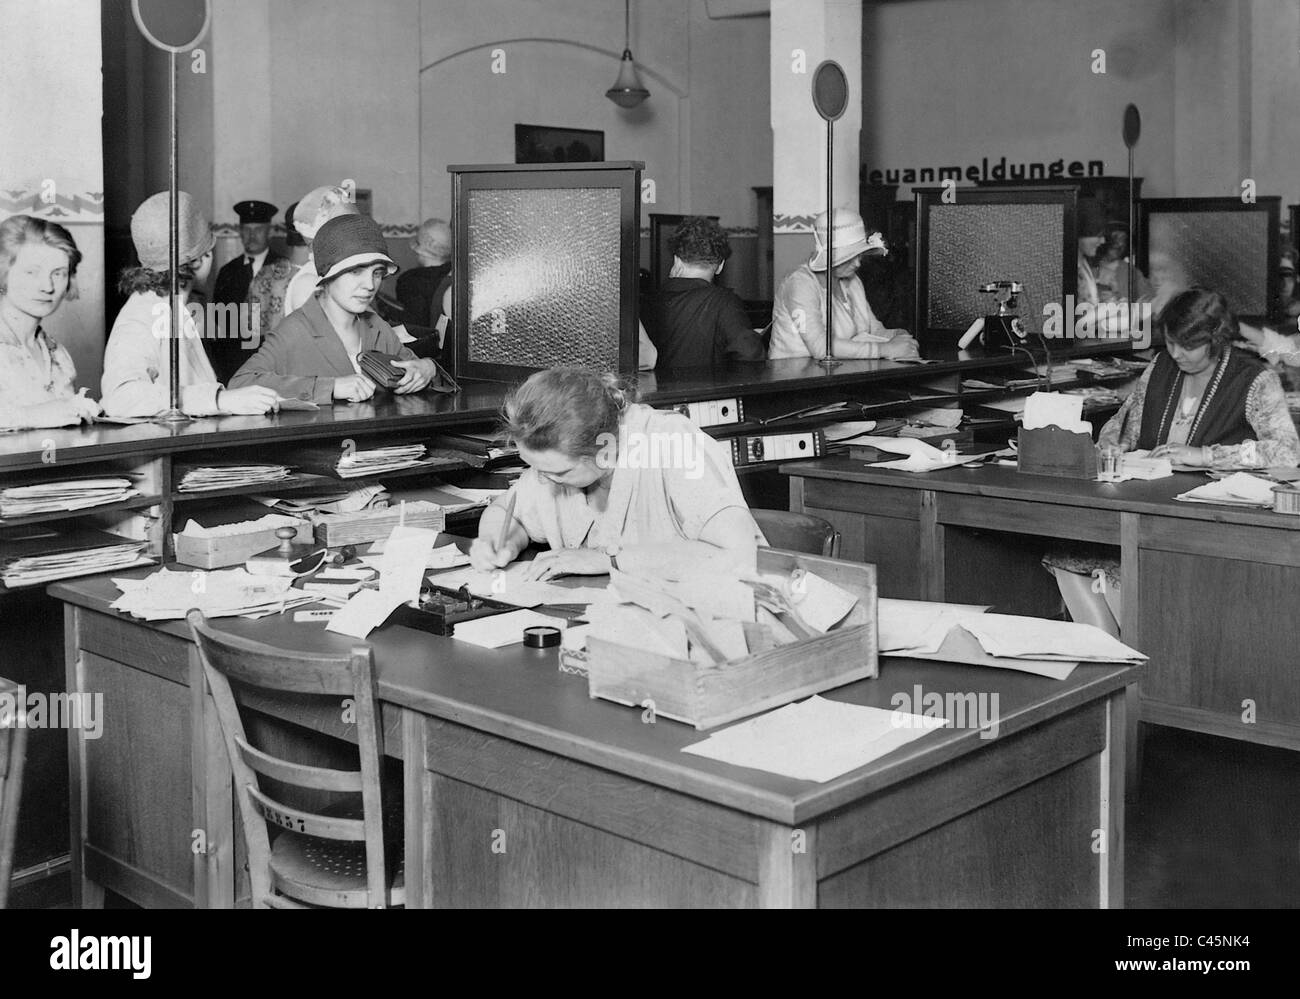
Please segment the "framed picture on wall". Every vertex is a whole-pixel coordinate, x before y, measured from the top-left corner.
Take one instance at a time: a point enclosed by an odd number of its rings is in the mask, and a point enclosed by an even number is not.
[[[604,162],[604,131],[519,124],[515,124],[515,163],[520,164],[582,163]]]

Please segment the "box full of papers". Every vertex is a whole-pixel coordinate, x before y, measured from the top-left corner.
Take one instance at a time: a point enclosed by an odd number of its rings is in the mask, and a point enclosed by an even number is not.
[[[589,695],[644,709],[652,705],[655,713],[704,730],[864,678],[878,676],[875,566],[815,556],[759,549],[755,582],[710,578],[657,590],[654,585],[612,573],[611,588],[624,602],[611,611],[590,608],[591,625],[586,643]],[[635,612],[643,615],[645,630],[639,632]],[[790,580],[784,590],[770,580]],[[752,588],[744,609],[746,587]]]

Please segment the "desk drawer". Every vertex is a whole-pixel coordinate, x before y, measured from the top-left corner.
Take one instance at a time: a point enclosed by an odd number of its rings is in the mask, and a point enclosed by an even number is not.
[[[805,506],[827,509],[866,513],[871,515],[917,521],[919,517],[922,490],[903,487],[895,488],[821,479],[805,478],[803,482]]]
[[[77,609],[77,645],[81,649],[149,673],[168,681],[188,686],[188,675],[190,642],[158,631],[143,622],[135,623],[109,615]]]
[[[1120,545],[1120,514],[1112,511],[963,494],[936,493],[937,519],[940,524],[969,527],[1054,538]]]

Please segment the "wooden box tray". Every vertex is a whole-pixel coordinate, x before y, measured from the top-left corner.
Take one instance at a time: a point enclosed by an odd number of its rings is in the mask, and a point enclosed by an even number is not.
[[[199,538],[177,533],[173,535],[175,559],[179,563],[205,569],[214,569],[242,565],[249,557],[277,547],[281,541],[275,536],[275,528],[263,531],[224,537]],[[296,528],[295,542],[311,544],[313,540],[312,524],[304,520]]]
[[[409,527],[431,529],[441,533],[445,528],[446,515],[442,509],[419,511],[407,506],[404,517],[400,505],[395,504],[385,509],[367,510],[345,514],[323,514],[316,520],[315,537],[318,544],[332,548],[349,544],[355,545],[386,539],[400,522]]]
[[[1090,434],[1070,432],[1053,426],[1031,430],[1020,429],[1018,439],[1018,471],[1022,473],[1090,480],[1095,480],[1097,476],[1096,448]]]
[[[615,644],[595,637],[588,639],[587,665],[590,696],[641,708],[653,706],[654,714],[684,722],[703,731],[819,692],[878,675],[876,570],[874,565],[759,548],[757,565],[761,571],[787,573],[798,566],[859,596],[859,603],[839,625],[822,635],[733,660],[721,665],[705,665]]]

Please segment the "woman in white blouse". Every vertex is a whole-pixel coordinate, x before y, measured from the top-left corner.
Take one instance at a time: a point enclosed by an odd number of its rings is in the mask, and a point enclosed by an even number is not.
[[[82,257],[69,232],[58,224],[19,214],[0,223],[0,429],[65,427],[91,420],[100,411],[97,403],[74,390],[75,367],[69,353],[41,328],[41,321],[49,317],[67,297],[75,297],[75,270]]]

